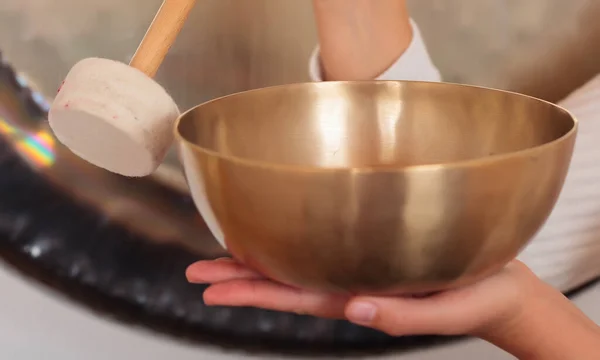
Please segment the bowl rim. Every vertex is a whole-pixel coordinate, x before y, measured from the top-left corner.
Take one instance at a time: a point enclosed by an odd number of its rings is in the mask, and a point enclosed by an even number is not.
[[[577,117],[567,109],[552,102],[528,95],[512,91],[482,86],[447,82],[418,81],[410,80],[353,80],[347,81],[301,82],[271,86],[237,92],[215,98],[199,104],[183,112],[176,120],[173,127],[174,136],[180,146],[184,144],[196,151],[229,162],[256,168],[266,168],[277,170],[304,172],[350,172],[354,173],[395,172],[402,173],[420,171],[428,171],[440,169],[454,169],[486,165],[496,162],[521,157],[527,157],[534,156],[551,148],[556,147],[576,136],[579,124]],[[179,130],[181,122],[186,118],[189,113],[193,112],[199,108],[228,98],[257,92],[270,91],[280,88],[285,88],[310,86],[324,86],[354,84],[360,83],[383,84],[395,83],[432,84],[443,86],[449,85],[503,93],[523,97],[546,104],[568,115],[572,122],[571,128],[563,135],[551,141],[532,147],[520,150],[472,159],[449,162],[396,167],[354,166],[323,167],[308,165],[291,165],[251,159],[233,155],[227,155],[201,146],[186,139]]]

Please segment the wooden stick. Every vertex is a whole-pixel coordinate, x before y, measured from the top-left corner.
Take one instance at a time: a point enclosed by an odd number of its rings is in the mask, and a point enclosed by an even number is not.
[[[154,77],[157,71],[182,28],[197,0],[164,0],[153,21],[147,31],[144,37],[130,63],[131,66],[143,72],[150,77]]]

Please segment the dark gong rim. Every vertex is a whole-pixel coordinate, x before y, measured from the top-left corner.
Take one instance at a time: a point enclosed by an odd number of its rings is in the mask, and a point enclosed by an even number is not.
[[[203,286],[191,285],[184,280],[184,269],[198,257],[184,250],[147,241],[122,226],[112,222],[96,210],[76,202],[33,171],[13,150],[8,142],[0,135],[0,253],[0,257],[20,272],[98,313],[127,323],[145,327],[176,338],[204,345],[211,345],[239,351],[319,356],[332,355],[363,355],[405,350],[445,343],[456,338],[417,336],[395,338],[342,321],[336,321],[249,308],[206,307],[202,301]],[[31,118],[45,118],[45,109],[30,90],[18,82],[16,74],[0,59],[0,92],[10,90]],[[182,206],[193,206],[188,196],[181,196]]]

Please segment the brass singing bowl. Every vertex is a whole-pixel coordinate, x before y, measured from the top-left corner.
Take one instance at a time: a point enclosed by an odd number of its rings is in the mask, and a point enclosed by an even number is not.
[[[181,159],[195,204],[215,236],[235,258],[271,278],[289,285],[319,291],[384,294],[432,292],[469,284],[497,271],[514,259],[547,219],[561,190],[570,163],[576,135],[577,121],[569,112],[548,102],[515,93],[471,86],[442,83],[388,81],[306,83],[273,87],[235,94],[204,103],[184,113],[175,125]]]

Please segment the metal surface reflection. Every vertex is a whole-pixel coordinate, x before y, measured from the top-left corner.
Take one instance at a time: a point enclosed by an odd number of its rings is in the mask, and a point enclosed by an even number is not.
[[[52,166],[56,160],[55,151],[56,142],[50,131],[40,130],[35,133],[30,133],[12,124],[0,116],[0,136],[3,136],[12,141],[18,153],[27,161],[31,162],[32,166],[44,168]]]
[[[285,284],[322,291],[417,293],[443,290],[475,281],[499,269],[516,256],[549,216],[559,194],[568,169],[576,134],[576,121],[567,111],[550,103],[514,93],[469,86],[440,83],[372,81],[292,84],[240,93],[207,102],[182,115],[176,128],[184,169],[197,207],[219,240],[242,262]],[[391,128],[394,137],[380,136]]]

